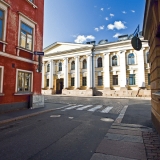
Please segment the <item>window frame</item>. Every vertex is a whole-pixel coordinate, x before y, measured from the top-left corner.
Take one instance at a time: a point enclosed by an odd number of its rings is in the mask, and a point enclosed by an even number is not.
[[[73,77],[71,77],[71,86],[75,86],[75,78]]]
[[[103,86],[103,82],[103,76],[97,76],[98,82],[98,86]],[[100,82],[100,78],[101,78],[101,80]],[[102,82],[102,83],[99,83],[101,82]]]
[[[2,39],[0,39],[1,42],[5,42],[6,41],[6,37],[7,23],[8,7],[10,7],[10,5],[6,2],[0,1],[0,10],[2,10],[4,14],[3,17],[3,27],[2,31],[3,29],[2,34]]]
[[[33,52],[34,51],[35,37],[36,39],[35,35],[35,31],[36,25],[37,23],[32,20],[23,14],[24,13],[19,12],[19,23],[18,38],[18,47],[30,52]],[[21,31],[21,24],[22,22],[32,28],[33,30],[32,44],[32,48],[33,49],[29,50],[20,46]]]
[[[85,58],[83,61],[83,69],[87,69],[87,60]],[[84,64],[84,62],[85,62],[85,63]]]
[[[118,75],[113,75],[112,78],[112,84],[114,85],[118,85]]]
[[[4,66],[0,66],[0,94],[4,93],[3,92],[3,88],[4,74]]]
[[[97,62],[97,67],[100,68],[103,66],[102,63],[102,57],[98,57]],[[99,59],[101,59],[101,63],[100,64]]]
[[[62,72],[62,62],[59,62],[58,68],[60,72],[61,70]],[[61,67],[60,65],[61,63]]]
[[[32,93],[33,91],[33,71],[24,70],[20,69],[17,69],[16,72],[16,81],[15,92],[18,93],[23,94],[28,93]],[[30,91],[18,91],[18,74],[19,72],[30,73],[31,75],[30,83],[31,83],[30,87]]]
[[[71,70],[75,70],[75,61],[72,61],[71,64]],[[72,64],[72,63],[74,63],[74,68]]]
[[[82,86],[87,86],[87,77],[82,77]]]
[[[20,43],[19,45],[20,47],[30,51],[33,51],[33,28],[28,25],[22,21],[21,20],[21,24],[20,33],[21,31],[22,30],[26,32],[25,46],[25,48],[21,46],[21,33],[20,34],[20,39],[19,43]],[[32,40],[31,44],[32,42],[31,46],[31,50],[29,49],[27,49],[27,35],[31,35],[31,34],[24,30],[22,28],[22,24],[23,24],[31,28],[32,29]]]
[[[134,65],[135,63],[135,57],[134,53],[129,53],[128,55],[128,65]],[[131,56],[129,59],[129,56],[132,54],[134,57],[132,58]],[[132,63],[133,59],[134,61],[134,63]],[[131,60],[129,60],[130,58]],[[131,61],[131,63],[129,62]]]
[[[118,66],[118,59],[117,55],[116,55],[112,56],[112,65],[112,66]],[[113,63],[114,59],[113,61],[113,58],[116,57],[116,65]]]
[[[0,16],[0,22],[2,19],[2,39],[0,36],[0,40],[3,41],[3,37],[4,27],[4,17],[5,11],[0,8],[0,11],[4,12],[3,13],[3,17],[1,18]],[[1,33],[1,29],[0,31]]]
[[[136,75],[134,74],[129,74],[129,85],[136,85]],[[130,84],[130,78],[132,78],[132,82],[135,84]],[[134,77],[131,77],[132,76]]]

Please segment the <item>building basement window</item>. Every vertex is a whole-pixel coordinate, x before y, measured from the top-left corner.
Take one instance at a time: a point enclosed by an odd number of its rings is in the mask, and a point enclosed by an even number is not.
[[[130,74],[129,77],[129,85],[135,85],[135,74]]]
[[[32,73],[30,73],[22,71],[18,71],[18,78],[17,91],[20,92],[31,92],[31,87],[32,83],[31,85],[32,81]]]
[[[98,86],[102,86],[103,85],[103,81],[102,76],[98,76]]]
[[[87,79],[88,78],[84,77],[82,79],[82,85],[85,86],[87,85]]]

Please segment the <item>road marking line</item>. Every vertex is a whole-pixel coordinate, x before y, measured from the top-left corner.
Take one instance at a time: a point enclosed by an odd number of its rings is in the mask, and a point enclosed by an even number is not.
[[[107,113],[114,107],[109,107],[111,106],[107,107],[100,112],[102,113]]]
[[[115,123],[121,123],[122,120],[128,107],[129,106],[124,106],[119,115],[115,121]]]
[[[82,106],[84,105],[78,105],[74,106],[71,107],[67,108],[66,108],[63,110],[62,111],[70,110],[78,107]]]
[[[101,108],[103,106],[101,105],[97,105],[97,106],[88,110],[89,111],[93,112]]]
[[[90,107],[94,105],[89,105],[76,109],[78,110],[82,110]]]

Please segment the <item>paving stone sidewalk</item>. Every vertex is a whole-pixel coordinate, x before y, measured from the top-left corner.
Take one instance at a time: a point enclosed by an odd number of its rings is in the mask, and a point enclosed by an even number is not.
[[[91,159],[92,160],[160,160],[160,140],[157,133],[150,128],[140,125],[131,124],[117,123],[113,123],[113,124],[104,138],[96,150]]]

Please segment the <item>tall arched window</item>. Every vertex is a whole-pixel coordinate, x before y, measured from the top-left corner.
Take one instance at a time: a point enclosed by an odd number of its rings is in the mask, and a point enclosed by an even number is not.
[[[87,67],[87,62],[85,58],[83,61],[83,69],[86,69]]]
[[[59,71],[62,71],[62,63],[60,61],[59,66]]]
[[[115,54],[112,58],[112,66],[117,66],[117,56]]]
[[[47,72],[50,72],[50,64],[48,64],[47,67]]]
[[[97,60],[97,64],[99,65],[96,66],[101,67],[102,67],[102,58],[100,56]]]
[[[147,52],[146,57],[147,55],[146,59],[147,57],[147,63],[149,63],[149,52]]]
[[[75,70],[75,61],[72,61],[71,64],[71,70]]]
[[[128,64],[130,65],[135,64],[135,57],[133,53],[130,53],[128,56]]]

